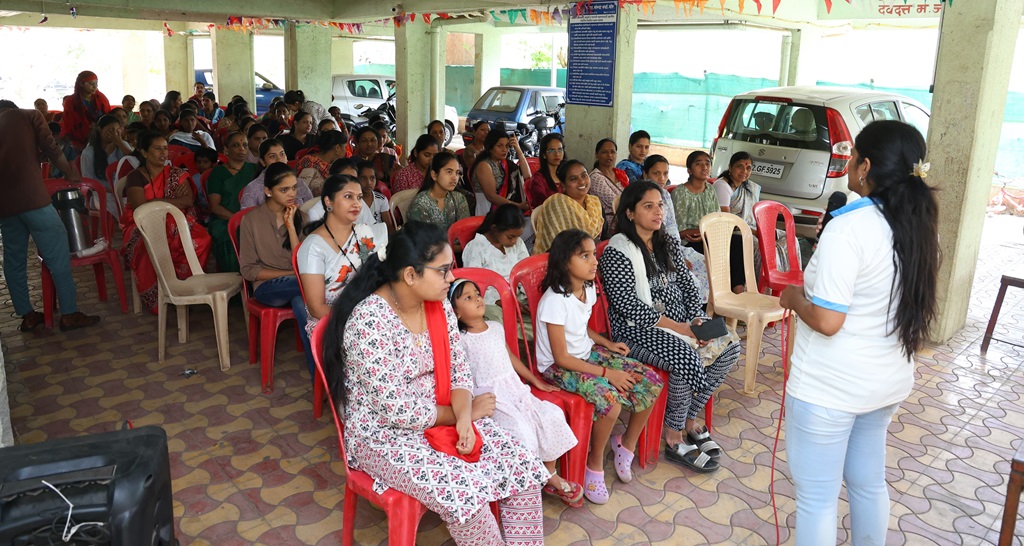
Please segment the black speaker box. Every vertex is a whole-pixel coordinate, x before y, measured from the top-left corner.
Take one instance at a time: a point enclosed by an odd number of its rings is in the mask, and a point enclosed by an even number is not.
[[[35,444],[0,449],[0,545],[31,546],[52,544],[130,546],[175,546],[171,484],[166,432],[160,427],[149,426],[130,430],[61,439]],[[66,501],[42,481],[52,484],[74,505],[70,526],[85,524],[67,541],[63,540],[69,507]]]

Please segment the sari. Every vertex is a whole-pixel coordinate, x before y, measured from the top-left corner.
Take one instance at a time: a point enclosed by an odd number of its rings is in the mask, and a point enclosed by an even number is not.
[[[568,229],[580,229],[586,232],[596,240],[600,237],[605,221],[602,205],[599,198],[593,195],[587,195],[583,204],[564,194],[559,193],[551,196],[539,208],[535,209],[532,216],[536,237],[533,249],[533,254],[540,254],[548,251],[555,237],[561,232]]]
[[[216,166],[211,172],[208,180],[207,197],[217,193],[221,198],[220,204],[230,212],[235,213],[240,210],[239,195],[246,185],[256,177],[256,168],[254,164],[244,163],[242,167],[237,173],[232,175],[225,165]],[[228,220],[211,215],[208,221],[208,229],[213,242],[213,252],[220,272],[239,272],[239,265],[235,251],[228,234]]]
[[[142,236],[135,223],[132,207],[127,204],[120,220],[124,244],[122,250],[126,264],[132,275],[142,303],[155,315],[158,311],[158,276],[146,250]],[[147,202],[156,199],[173,198],[181,184],[190,184],[187,170],[175,167],[165,166],[164,170],[144,187]],[[169,215],[166,225],[169,248],[177,278],[181,280],[189,278],[192,274],[185,252],[180,240],[178,226]],[[200,263],[204,264],[208,258],[212,247],[212,241],[209,233],[198,223],[194,206],[183,210],[190,232],[193,245]],[[141,173],[137,169],[130,176]]]

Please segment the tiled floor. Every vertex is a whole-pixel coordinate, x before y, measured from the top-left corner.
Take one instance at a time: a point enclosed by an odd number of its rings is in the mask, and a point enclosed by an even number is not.
[[[219,371],[209,310],[191,310],[192,339],[180,346],[172,332],[166,363],[156,363],[156,317],[120,314],[114,302],[101,303],[86,295],[81,307],[102,314],[105,322],[96,329],[65,334],[55,331],[21,334],[7,300],[3,304],[8,315],[0,323],[10,389],[13,425],[20,443],[115,429],[126,418],[136,425],[163,425],[169,436],[177,535],[182,544],[338,544],[341,540],[343,471],[330,418],[312,419],[310,382],[289,330],[281,329],[273,394],[261,394],[259,367],[249,367],[241,308],[231,309],[233,367],[227,373]],[[987,356],[979,356],[979,346],[1001,273],[1022,262],[1024,220],[1001,217],[988,220],[967,326],[946,345],[928,347],[918,358],[917,385],[889,428],[888,472],[892,507],[888,544],[979,544],[996,542],[1010,459],[1024,432],[1024,382],[1020,373],[1024,350],[994,341]],[[716,438],[727,450],[722,469],[710,476],[694,475],[666,462],[636,472],[637,479],[629,485],[613,482],[611,503],[570,510],[554,499],[545,500],[547,544],[775,544],[776,529],[769,486],[782,378],[777,330],[767,334],[755,395],[741,394],[742,370],[732,371],[714,406]],[[774,475],[781,542],[791,542],[794,502],[782,439]],[[360,500],[355,533],[357,544],[385,543],[387,524],[381,512]],[[1020,340],[1024,337],[1024,293],[1011,291],[1005,303],[997,336]],[[428,515],[420,527],[419,544],[436,545],[451,540],[436,516]],[[91,276],[79,271],[79,294],[94,292]],[[849,520],[844,500],[841,539],[845,541]],[[187,367],[197,368],[200,374],[188,378],[178,375]],[[38,297],[38,272],[30,279]],[[4,285],[0,298],[9,300]]]

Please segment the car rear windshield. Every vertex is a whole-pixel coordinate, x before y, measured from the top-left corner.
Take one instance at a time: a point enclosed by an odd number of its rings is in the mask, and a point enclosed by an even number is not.
[[[496,112],[509,113],[514,112],[522,96],[522,91],[511,89],[491,89],[481,97],[473,107],[474,110],[484,110]]]
[[[830,151],[831,147],[825,108],[819,105],[810,105],[762,98],[758,99],[734,99],[724,131],[723,138],[793,148]]]

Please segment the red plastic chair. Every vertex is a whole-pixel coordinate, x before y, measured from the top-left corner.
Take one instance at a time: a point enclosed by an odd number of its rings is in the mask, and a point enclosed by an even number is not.
[[[187,154],[194,153],[190,149],[184,146],[169,144],[168,147],[168,158],[172,163],[176,163],[177,159]]]
[[[109,264],[118,294],[122,314],[128,312],[128,302],[123,271],[119,252],[112,247],[113,235],[113,221],[101,221],[102,233],[108,243],[108,248],[103,252],[87,257],[71,257],[71,267],[78,267],[92,265],[97,285],[97,295],[101,301],[108,301],[104,264]],[[90,202],[90,195],[95,193],[99,206],[100,218],[110,218],[106,210],[106,192],[101,182],[88,178],[83,178],[81,184],[74,185],[63,179],[47,179],[43,182],[51,196],[62,188],[77,187],[85,199],[86,203]],[[44,321],[46,328],[53,328],[53,310],[56,304],[55,287],[52,275],[40,257]]]
[[[278,328],[284,321],[296,319],[291,307],[273,307],[262,304],[250,296],[249,282],[243,279],[243,288],[242,293],[243,303],[249,318],[249,355],[250,365],[256,364],[257,346],[258,339],[261,368],[262,388],[263,392],[268,394],[273,391],[273,370]],[[233,214],[228,225],[230,239],[237,256],[239,252],[239,229],[242,217],[256,207],[250,207]],[[297,350],[302,353],[304,349],[301,339],[300,327],[296,322]]]
[[[188,154],[184,154],[179,156],[173,160],[175,166],[186,169],[192,175],[197,174],[199,171],[195,163],[195,152],[189,152]]]
[[[563,391],[552,393],[534,393],[540,398],[560,405],[565,412],[570,426],[578,440],[577,445],[570,450],[562,460],[564,478],[583,485],[585,478],[585,473],[593,424],[594,406],[579,395]],[[522,288],[526,294],[531,320],[536,327],[536,313],[542,293],[540,289],[541,282],[546,271],[548,254],[542,254],[526,258],[513,267],[510,277],[513,290]],[[535,375],[540,377],[535,360],[528,350],[524,356],[528,366]],[[526,339],[525,324],[521,316],[518,322],[523,339]],[[518,313],[519,306],[513,295],[512,304]],[[518,341],[510,346],[518,347]],[[508,304],[503,303],[503,312]]]
[[[538,399],[551,402],[562,409],[572,430],[578,441],[577,445],[560,458],[562,473],[565,478],[576,483],[583,483],[593,421],[593,406],[578,395],[564,391],[547,392],[541,391],[531,386],[531,392]],[[508,282],[496,272],[481,268],[457,268],[452,270],[455,278],[462,278],[475,282],[482,292],[493,287],[499,294],[502,309],[506,343],[516,357],[520,357],[518,333],[524,326],[519,304],[514,292]],[[536,375],[536,369],[528,353],[523,359]]]
[[[48,161],[40,163],[41,173],[43,178],[46,179],[50,178],[51,165]]]
[[[322,414],[322,405],[325,391],[327,386],[325,382],[323,384],[318,378],[314,378],[313,403],[313,411],[315,419],[319,419]],[[296,277],[299,281],[300,290],[304,303],[306,300],[301,280],[300,272],[298,267],[297,256],[301,244],[292,251],[292,266]],[[326,322],[326,316],[321,320]]]
[[[210,169],[200,175],[200,183],[202,190],[205,195],[209,196],[208,187],[208,179],[213,169]]]
[[[449,243],[456,255],[460,256],[466,244],[474,238],[476,230],[481,226],[484,220],[485,216],[472,216],[455,222],[448,230],[448,235]]]
[[[526,161],[530,168],[532,173],[535,173],[539,171],[541,166],[541,161],[539,157],[527,157]]]
[[[804,285],[802,266],[797,254],[797,245],[794,219],[787,206],[775,201],[760,201],[754,205],[753,212],[758,232],[758,244],[762,259],[762,265],[758,281],[759,290],[763,292],[767,289],[769,295],[779,295],[787,285]],[[783,218],[785,227],[787,248],[790,270],[786,272],[779,271],[776,253],[776,231],[777,219],[780,214]]]
[[[113,188],[114,183],[116,180],[116,171],[118,164],[117,162],[108,165],[105,172],[106,179],[109,183],[111,188]]]
[[[349,467],[344,444],[344,425],[338,414],[338,409],[327,389],[328,405],[330,406],[338,437],[340,457],[345,467],[345,476],[343,518],[343,546],[352,546],[354,542],[354,533],[357,498],[361,497],[384,510],[389,521],[388,530],[389,545],[397,546],[415,546],[418,524],[427,511],[426,507],[414,498],[389,487],[380,495],[373,490],[374,479],[362,471]],[[321,361],[323,338],[328,321],[326,316],[314,328],[311,338],[311,342],[318,380],[314,383],[327,385],[326,375]]]

